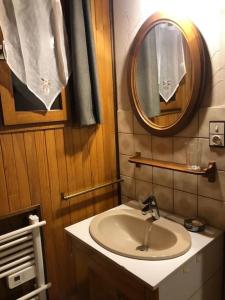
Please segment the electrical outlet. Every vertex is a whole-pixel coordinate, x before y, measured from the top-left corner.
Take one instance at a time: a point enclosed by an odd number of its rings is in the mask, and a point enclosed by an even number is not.
[[[209,124],[209,145],[212,147],[224,147],[225,145],[225,136],[224,138],[225,132],[225,121],[210,121]]]

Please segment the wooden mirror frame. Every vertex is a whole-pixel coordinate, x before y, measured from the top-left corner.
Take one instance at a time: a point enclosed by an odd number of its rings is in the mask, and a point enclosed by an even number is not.
[[[173,135],[185,127],[191,119],[200,102],[205,80],[205,55],[203,42],[200,33],[193,23],[190,20],[173,16],[163,12],[157,12],[149,17],[140,28],[134,40],[129,53],[128,72],[128,87],[132,106],[136,116],[143,126],[154,135],[165,136]],[[192,80],[190,98],[187,102],[188,103],[178,119],[174,123],[167,126],[159,126],[151,121],[143,112],[139,100],[135,82],[137,59],[144,38],[153,27],[162,22],[166,22],[172,24],[178,28],[186,40],[189,49],[190,57],[192,64],[192,74],[191,72]]]

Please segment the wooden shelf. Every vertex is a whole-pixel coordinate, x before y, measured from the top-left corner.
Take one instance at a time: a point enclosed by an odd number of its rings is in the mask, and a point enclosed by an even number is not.
[[[207,177],[208,177],[208,181],[213,182],[215,181],[216,169],[216,163],[214,162],[210,162],[208,163],[208,167],[203,169],[198,170],[194,170],[190,169],[187,165],[172,162],[157,160],[141,157],[141,153],[136,153],[136,155],[132,157],[130,157],[128,161],[136,164],[136,167],[140,167],[142,165],[146,165],[160,168],[172,170],[191,174],[200,175]]]

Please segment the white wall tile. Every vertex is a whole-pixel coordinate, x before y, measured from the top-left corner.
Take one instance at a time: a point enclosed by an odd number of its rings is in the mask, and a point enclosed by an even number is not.
[[[130,111],[120,110],[117,112],[118,120],[118,132],[123,133],[133,133],[133,113]]]
[[[208,224],[222,229],[225,230],[225,203],[223,202],[208,198],[199,196],[198,199],[198,215],[206,220]]]
[[[133,134],[121,133],[118,134],[119,142],[119,153],[121,154],[130,155],[134,155],[134,139]]]
[[[215,199],[225,201],[225,172],[223,171],[218,171],[216,177],[216,181],[214,182],[209,182],[207,178],[199,175],[198,178],[198,193],[199,195]]]
[[[153,170],[153,183],[169,187],[173,188],[173,171],[154,167]]]
[[[152,155],[154,159],[166,161],[173,161],[172,142],[172,138],[168,137],[163,137],[165,138],[154,136],[152,136]]]
[[[198,112],[195,112],[195,114],[193,118],[192,119],[189,124],[187,124],[185,128],[176,134],[176,136],[185,137],[198,137]]]
[[[192,142],[196,142],[200,140],[197,138],[190,138],[174,137],[173,140],[173,158],[174,162],[184,164],[188,163],[187,162],[187,152]],[[201,160],[200,163],[201,165]],[[201,159],[201,156],[200,157]]]
[[[148,196],[152,194],[152,183],[147,182],[139,180],[135,180],[136,188],[136,197],[135,199],[139,201],[142,200],[142,201],[148,197]]]
[[[173,212],[173,189],[159,185],[153,184],[153,193],[155,196],[157,201],[158,207],[169,212]]]
[[[141,165],[140,167],[136,167],[135,170],[135,178],[143,181],[152,182],[152,168],[151,166]]]
[[[191,141],[191,139],[189,138],[178,137],[174,137],[173,140],[173,161],[177,163],[186,164],[186,153],[187,143]]]
[[[121,179],[125,180],[121,183],[121,193],[123,196],[127,196],[128,198],[135,199],[135,180],[133,178],[125,176],[121,176]]]
[[[184,217],[196,217],[197,215],[197,195],[195,195],[188,193],[182,191],[174,190],[174,211],[175,213]]]
[[[121,203],[124,204],[130,201],[134,201],[134,199],[132,199],[124,195],[122,195],[121,198]]]
[[[119,160],[120,158],[120,171],[121,175],[127,176],[130,177],[134,177],[135,169],[135,164],[128,162],[128,160],[130,156],[124,155],[120,155]]]
[[[152,157],[151,146],[151,137],[150,135],[146,135],[134,134],[134,148],[135,152],[141,152],[141,156],[143,157],[150,158]]]
[[[181,191],[185,191],[191,193],[197,194],[197,176],[191,174],[174,171],[174,188]]]

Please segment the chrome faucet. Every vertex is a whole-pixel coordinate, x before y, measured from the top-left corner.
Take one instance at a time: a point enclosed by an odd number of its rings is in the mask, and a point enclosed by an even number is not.
[[[151,213],[154,221],[159,219],[160,217],[160,215],[156,199],[154,195],[152,195],[142,202],[142,203],[144,206],[141,211],[142,211],[142,214],[145,215],[148,213]]]

